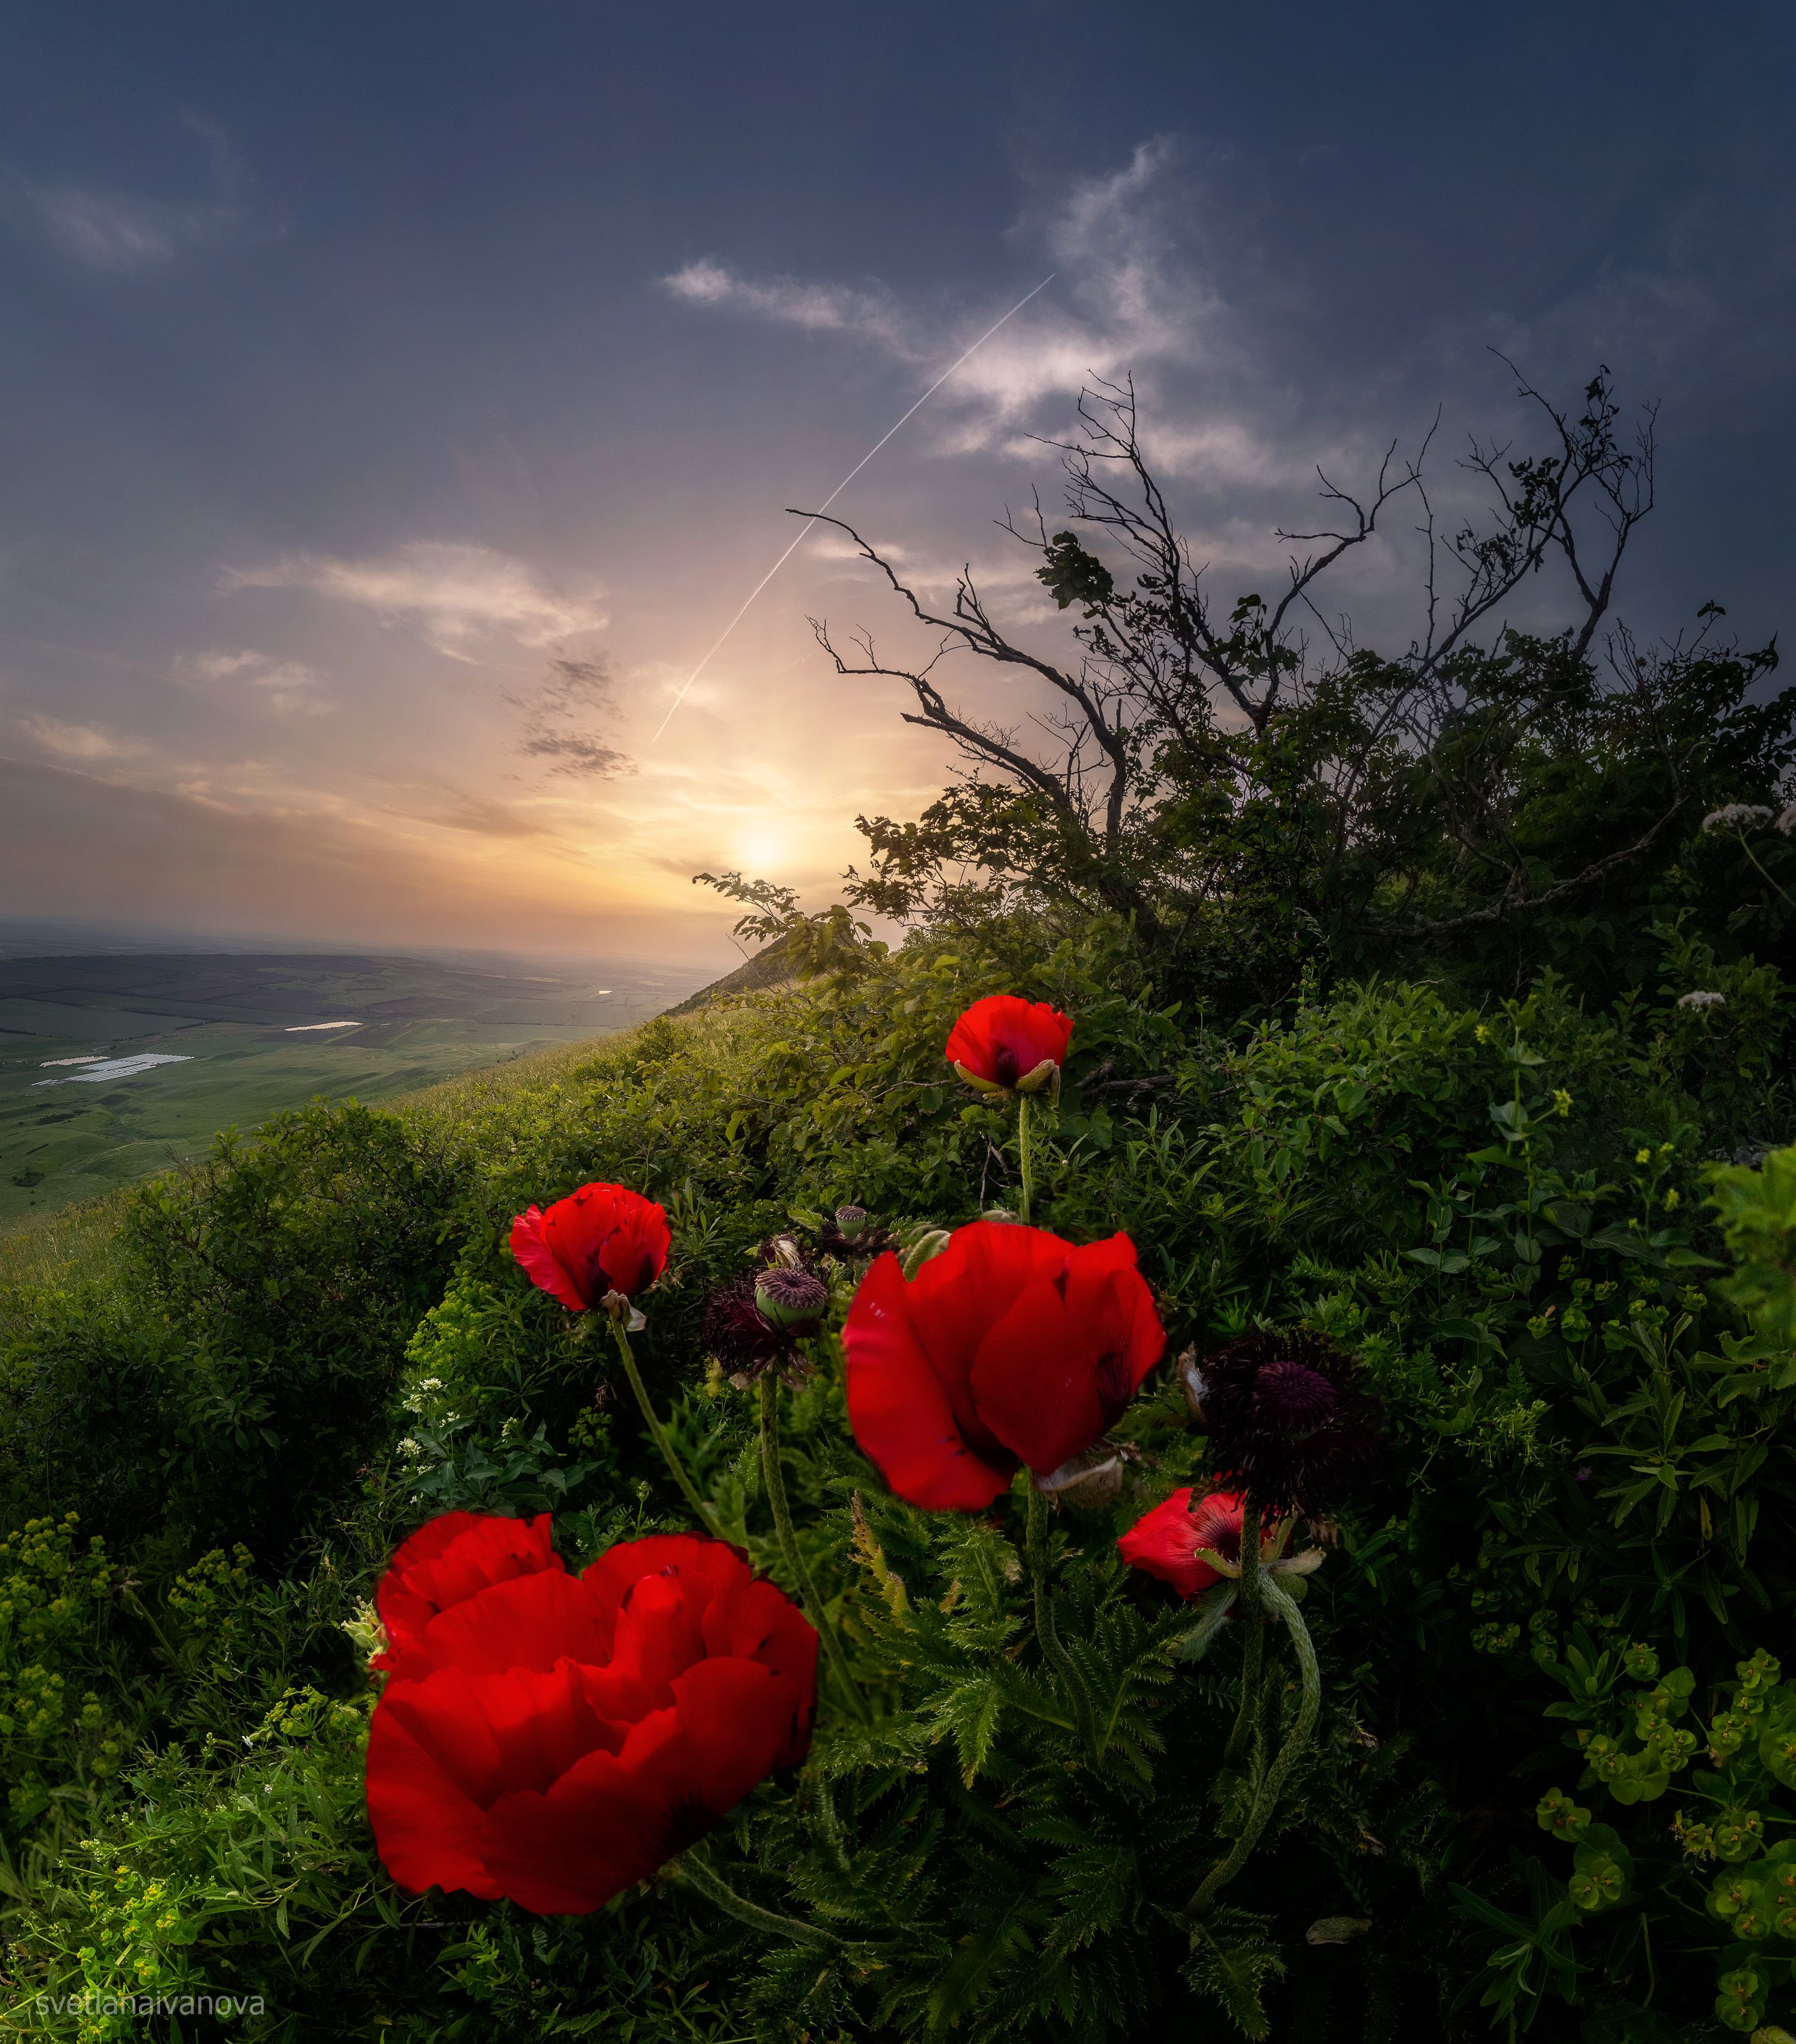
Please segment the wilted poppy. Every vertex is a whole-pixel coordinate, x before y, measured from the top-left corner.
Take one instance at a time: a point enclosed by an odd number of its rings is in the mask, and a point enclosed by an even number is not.
[[[1030,1227],[979,1221],[963,1228],[907,1282],[896,1254],[883,1255],[862,1281],[844,1330],[848,1409],[856,1439],[897,1494],[926,1508],[981,1510],[1006,1489],[1020,1462],[1045,1477],[1094,1444],[1114,1422],[1163,1350],[1164,1335],[1129,1239],[1123,1234],[1081,1248]]]
[[[1179,1489],[1119,1538],[1117,1547],[1124,1560],[1132,1566],[1171,1585],[1184,1600],[1192,1600],[1225,1578],[1200,1550],[1206,1550],[1239,1566],[1245,1493],[1213,1492],[1194,1501],[1191,1487]],[[1282,1537],[1277,1529],[1268,1529],[1262,1540],[1263,1553],[1275,1549]]]
[[[807,1750],[815,1694],[816,1632],[794,1606],[724,1543],[676,1535],[621,1543],[577,1577],[551,1568],[492,1583],[437,1611],[410,1643],[374,1712],[366,1766],[369,1812],[382,1860],[393,1878],[407,1889],[462,1889],[486,1900],[504,1896],[538,1913],[588,1913],[694,1842],[772,1769],[798,1762]]]
[[[754,1274],[744,1274],[721,1289],[706,1304],[701,1335],[707,1349],[738,1389],[773,1369],[786,1380],[796,1384],[806,1374],[798,1343],[821,1328],[829,1308],[829,1287],[815,1273],[804,1268],[778,1264]]]
[[[510,1244],[514,1257],[535,1284],[574,1312],[594,1310],[610,1291],[632,1298],[652,1284],[665,1267],[672,1239],[663,1208],[623,1186],[606,1183],[589,1183],[543,1211],[533,1205],[513,1220]]]
[[[999,995],[984,997],[968,1008],[956,1023],[945,1047],[945,1056],[963,1081],[980,1091],[1034,1093],[1057,1087],[1074,1026],[1070,1018],[1044,1003],[1029,1003],[1016,996]]]
[[[1197,1360],[1184,1377],[1187,1397],[1210,1436],[1210,1466],[1214,1477],[1251,1492],[1267,1520],[1294,1513],[1312,1518],[1326,1515],[1346,1486],[1375,1458],[1379,1444],[1379,1408],[1356,1359],[1322,1335],[1298,1331],[1250,1333]]]

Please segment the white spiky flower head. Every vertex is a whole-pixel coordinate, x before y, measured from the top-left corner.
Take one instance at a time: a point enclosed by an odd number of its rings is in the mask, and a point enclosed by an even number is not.
[[[1677,1003],[1678,1007],[1690,1009],[1701,1009],[1725,1005],[1726,997],[1717,990],[1694,990],[1681,996]]]

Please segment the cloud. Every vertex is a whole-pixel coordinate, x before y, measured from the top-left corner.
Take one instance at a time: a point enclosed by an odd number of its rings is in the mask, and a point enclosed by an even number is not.
[[[548,677],[529,695],[510,694],[507,699],[524,712],[525,721],[520,749],[527,755],[551,759],[550,774],[579,778],[613,778],[633,770],[626,755],[605,743],[594,728],[594,718],[609,713],[613,706],[614,681],[607,663],[602,659],[577,659],[563,657],[552,661]]]
[[[0,173],[0,208],[15,224],[76,266],[99,273],[130,274],[164,266],[184,256],[233,244],[242,240],[251,225],[248,211],[237,194],[240,179],[237,161],[223,132],[202,121],[184,124],[198,137],[210,157],[212,192],[198,200],[177,201],[77,181],[33,179],[16,171]]]
[[[1215,213],[1175,145],[1156,140],[1140,144],[1119,169],[1056,185],[1018,226],[1017,238],[1039,248],[1055,279],[1046,292],[979,347],[931,402],[938,444],[952,453],[992,448],[1039,460],[1026,428],[1064,433],[1071,404],[1093,379],[1197,379],[1199,389],[1183,392],[1178,433],[1167,436],[1161,459],[1169,475],[1186,464],[1218,482],[1288,480],[1306,472],[1257,421],[1266,377],[1248,341],[1247,326],[1217,282],[1225,265],[1195,224]],[[662,279],[670,293],[694,307],[747,315],[850,338],[879,349],[919,380],[931,379],[991,324],[1002,302],[946,315],[928,306],[902,307],[885,290],[785,277],[752,279],[710,257]]]
[[[269,708],[283,715],[318,715],[329,713],[336,705],[317,692],[324,678],[317,669],[299,661],[284,660],[252,650],[191,655],[175,664],[178,674],[206,682],[236,681],[260,691]]]
[[[684,302],[708,307],[731,307],[813,332],[844,332],[876,336],[902,352],[908,349],[902,321],[889,294],[779,276],[761,280],[751,279],[709,257],[690,263],[661,280],[663,288]]]
[[[509,840],[548,835],[551,827],[540,818],[529,814],[517,805],[459,788],[446,787],[439,791],[436,798],[415,811],[390,808],[388,813],[403,816],[483,837]]]
[[[35,712],[27,712],[18,719],[21,727],[44,751],[59,759],[94,763],[137,755],[146,748],[139,742],[108,731],[99,726],[67,722]]]
[[[434,649],[452,658],[470,661],[483,635],[496,635],[532,648],[604,627],[608,614],[592,594],[577,596],[560,590],[525,562],[485,546],[415,541],[382,555],[352,559],[314,555],[288,555],[256,568],[227,570],[221,580],[226,591],[258,588],[294,588],[371,609],[387,624],[413,624]]]

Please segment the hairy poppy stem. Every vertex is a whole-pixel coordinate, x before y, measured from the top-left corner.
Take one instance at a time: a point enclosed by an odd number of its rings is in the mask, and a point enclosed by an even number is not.
[[[1018,1144],[1021,1185],[1019,1219],[1025,1226],[1031,1224],[1032,1216],[1033,1171],[1029,1132],[1030,1122],[1030,1098],[1026,1093],[1018,1093]]]
[[[871,1723],[870,1712],[796,1539],[780,1459],[778,1376],[770,1369],[761,1377],[760,1385],[760,1443],[763,1477],[782,1554],[818,1634],[823,1650],[860,1722]]]
[[[657,1416],[636,1361],[623,1320],[613,1318],[610,1324],[623,1366],[647,1426],[691,1511],[708,1534],[720,1539],[726,1537],[710,1506],[699,1493],[666,1428]]]
[[[1036,1635],[1044,1658],[1066,1685],[1072,1698],[1079,1729],[1089,1739],[1088,1709],[1085,1688],[1059,1635],[1051,1586],[1048,1503],[1032,1481],[1027,1493],[1027,1552],[1033,1594]]]
[[[1200,1921],[1208,1915],[1221,1889],[1240,1871],[1266,1827],[1290,1771],[1311,1739],[1320,1708],[1320,1673],[1313,1645],[1295,1601],[1275,1577],[1261,1573],[1256,1586],[1262,1604],[1283,1621],[1290,1633],[1300,1670],[1301,1692],[1298,1711],[1289,1736],[1266,1773],[1248,1819],[1229,1854],[1211,1869],[1192,1897],[1186,1914]]]
[[[730,1888],[703,1860],[690,1852],[672,1862],[668,1869],[721,1909],[753,1927],[789,1938],[799,1944],[820,1949],[840,1950],[845,1942],[825,1929],[765,1908],[744,1898]]]
[[[1247,1759],[1258,1718],[1264,1652],[1264,1628],[1260,1613],[1260,1515],[1258,1503],[1249,1496],[1244,1506],[1240,1535],[1240,1575],[1236,1596],[1244,1631],[1241,1694],[1236,1717],[1225,1746],[1222,1763],[1225,1770],[1239,1769]]]

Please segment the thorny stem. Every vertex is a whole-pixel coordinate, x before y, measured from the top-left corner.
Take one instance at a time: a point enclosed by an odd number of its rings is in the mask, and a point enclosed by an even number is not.
[[[640,1374],[622,1319],[612,1319],[610,1324],[623,1366],[646,1424],[691,1511],[710,1535],[721,1539],[725,1537],[713,1510],[698,1491],[667,1431],[658,1417]]]
[[[1029,1095],[1019,1093],[1018,1099],[1018,1147],[1021,1184],[1019,1219],[1025,1226],[1031,1224],[1033,1168],[1030,1142],[1030,1101]]]
[[[1079,1730],[1088,1736],[1086,1692],[1060,1637],[1054,1612],[1051,1583],[1048,1503],[1032,1482],[1027,1493],[1026,1546],[1033,1596],[1036,1635],[1044,1658],[1065,1685],[1073,1701]]]
[[[671,1863],[668,1870],[723,1910],[755,1928],[788,1938],[801,1945],[826,1950],[841,1950],[844,1941],[823,1928],[765,1908],[741,1896],[727,1885],[704,1860],[690,1851]]]
[[[1289,1774],[1311,1738],[1320,1707],[1320,1674],[1313,1646],[1295,1601],[1275,1577],[1262,1573],[1257,1586],[1261,1601],[1283,1622],[1290,1633],[1299,1667],[1302,1691],[1297,1718],[1283,1746],[1267,1772],[1243,1829],[1227,1856],[1211,1869],[1188,1904],[1187,1914],[1200,1921],[1208,1915],[1221,1889],[1240,1871],[1264,1830]]]
[[[1264,1653],[1264,1624],[1260,1612],[1260,1514],[1257,1502],[1250,1497],[1244,1505],[1240,1529],[1238,1608],[1245,1631],[1240,1702],[1221,1762],[1225,1770],[1238,1769],[1246,1759],[1258,1720]]]
[[[761,1377],[760,1386],[760,1446],[763,1477],[782,1554],[818,1634],[821,1646],[857,1716],[863,1724],[871,1722],[867,1705],[849,1667],[844,1651],[796,1539],[780,1459],[778,1377],[771,1369]]]

